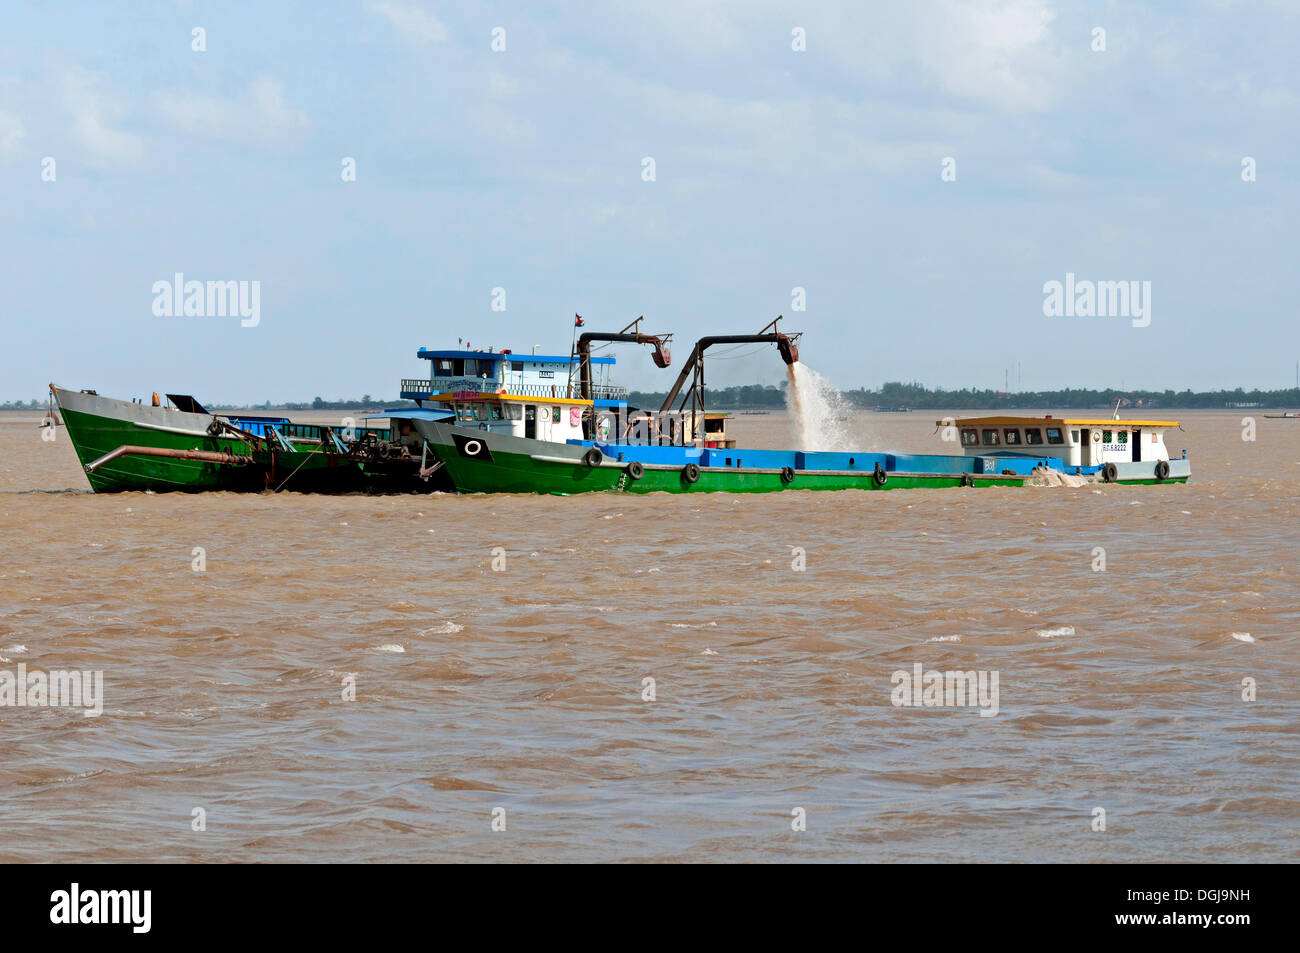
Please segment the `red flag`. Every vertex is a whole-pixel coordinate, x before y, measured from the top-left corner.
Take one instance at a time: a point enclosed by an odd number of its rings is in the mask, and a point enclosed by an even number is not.
[[[581,316],[575,313],[575,327],[580,327],[584,326],[584,321]]]

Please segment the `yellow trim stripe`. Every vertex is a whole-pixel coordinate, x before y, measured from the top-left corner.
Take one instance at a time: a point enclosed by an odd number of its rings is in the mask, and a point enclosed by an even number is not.
[[[451,403],[496,400],[526,402],[550,405],[570,405],[593,406],[595,401],[554,397],[541,397],[507,394],[479,393],[472,397],[460,397],[448,392],[421,398],[427,401],[434,401]]]
[[[1136,427],[1146,427],[1167,428],[1181,426],[1179,421],[1136,420],[1124,419],[1106,419],[1019,417],[979,417],[975,418],[950,418],[954,426],[1030,426],[1075,425],[1108,427],[1112,429],[1124,429]],[[937,420],[935,426],[945,426],[950,424],[945,420]]]

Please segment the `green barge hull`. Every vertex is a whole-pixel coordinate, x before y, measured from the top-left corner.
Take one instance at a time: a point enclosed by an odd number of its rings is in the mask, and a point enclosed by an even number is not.
[[[366,489],[370,483],[364,463],[343,454],[307,449],[284,450],[268,448],[267,442],[209,433],[214,416],[117,400],[91,393],[66,390],[50,385],[67,434],[95,492],[149,491],[221,491],[256,492],[281,489],[303,492],[354,492]],[[228,457],[231,462],[126,453],[91,469],[92,464],[121,447],[141,447],[164,452],[212,454]]]
[[[566,495],[585,492],[672,493],[761,493],[794,490],[871,490],[1000,486],[1017,487],[1033,484],[1033,477],[1024,475],[852,470],[809,470],[640,464],[604,458],[595,463],[586,446],[552,443],[449,426],[435,421],[416,424],[442,461],[458,493],[525,493]],[[1118,479],[1123,484],[1184,483],[1188,476],[1178,474],[1162,481],[1154,478]]]

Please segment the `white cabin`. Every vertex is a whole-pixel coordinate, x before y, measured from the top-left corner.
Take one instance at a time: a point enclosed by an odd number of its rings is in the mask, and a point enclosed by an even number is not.
[[[1178,421],[1130,420],[1079,418],[1058,418],[1047,415],[1042,417],[1021,417],[997,416],[939,420],[937,427],[955,426],[964,452],[967,456],[1012,455],[1058,457],[1068,466],[1094,467],[1112,463],[1170,460],[1170,455],[1164,441],[1164,431],[1181,426]]]
[[[401,390],[402,398],[420,401],[432,400],[439,394],[455,391],[507,392],[525,396],[570,398],[578,395],[578,357],[516,353],[508,349],[502,351],[457,349],[439,350],[420,348],[417,353],[418,358],[430,361],[430,373],[428,379],[403,379]],[[626,388],[610,383],[609,376],[615,363],[613,356],[592,356],[590,361],[593,378],[591,395],[598,405],[615,407],[627,401]]]
[[[583,437],[583,416],[590,413],[594,401],[575,399],[525,396],[505,393],[493,394],[474,391],[458,391],[433,395],[427,399],[444,406],[454,415],[453,426],[520,437],[561,443]]]

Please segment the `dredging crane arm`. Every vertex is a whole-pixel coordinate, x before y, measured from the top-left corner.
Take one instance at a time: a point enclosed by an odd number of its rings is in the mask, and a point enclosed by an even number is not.
[[[782,358],[786,364],[793,364],[798,361],[798,349],[794,339],[799,335],[792,336],[779,332],[757,334],[709,336],[699,339],[667,397],[660,409],[660,413],[667,413],[687,380],[702,362],[705,350],[715,344],[776,343]]]
[[[671,335],[653,335],[632,333],[585,332],[578,339],[577,348],[580,364],[580,397],[584,400],[592,400],[591,345],[592,341],[634,343],[653,345],[652,359],[658,368],[667,368],[671,362],[669,346]]]

